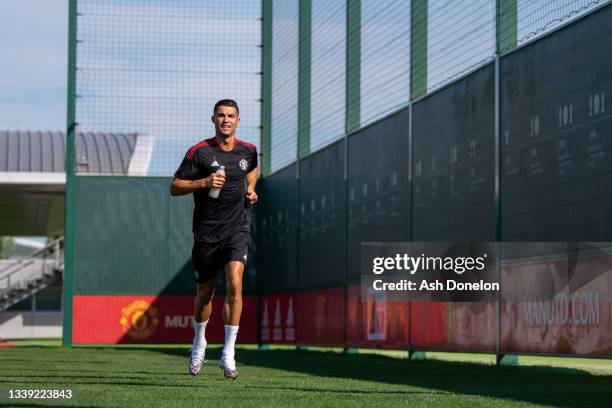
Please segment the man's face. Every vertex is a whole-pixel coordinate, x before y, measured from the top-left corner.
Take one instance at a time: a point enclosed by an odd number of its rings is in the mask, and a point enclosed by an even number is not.
[[[222,137],[227,138],[235,135],[236,128],[240,122],[240,119],[236,108],[234,107],[220,105],[217,109],[212,119],[215,126],[216,134]]]

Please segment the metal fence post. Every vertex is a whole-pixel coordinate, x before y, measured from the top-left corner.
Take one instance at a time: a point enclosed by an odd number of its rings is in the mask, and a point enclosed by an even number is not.
[[[63,327],[62,346],[67,347],[72,346],[73,278],[74,234],[74,212],[75,208],[74,175],[74,164],[76,129],[76,77],[77,31],[77,0],[69,0],[68,66],[67,95],[67,120],[66,143],[66,190],[65,213],[65,240],[63,286]]]

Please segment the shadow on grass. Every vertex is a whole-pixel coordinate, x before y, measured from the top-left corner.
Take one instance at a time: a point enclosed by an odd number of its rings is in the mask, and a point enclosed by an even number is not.
[[[342,378],[377,382],[422,388],[426,390],[406,390],[406,393],[437,393],[433,390],[451,393],[478,396],[485,396],[561,407],[612,406],[612,375],[593,375],[587,371],[573,368],[534,366],[496,366],[463,362],[437,361],[433,360],[413,361],[378,355],[346,354],[315,351],[276,350],[262,351],[238,349],[237,354],[238,365],[248,365],[308,374],[332,378]],[[186,358],[186,348],[154,348],[148,347],[139,350],[167,354]],[[213,360],[220,358],[220,349],[212,349],[207,352],[207,358]],[[345,393],[359,393],[347,389]],[[126,347],[125,351],[134,350]],[[296,391],[302,390],[297,386]]]

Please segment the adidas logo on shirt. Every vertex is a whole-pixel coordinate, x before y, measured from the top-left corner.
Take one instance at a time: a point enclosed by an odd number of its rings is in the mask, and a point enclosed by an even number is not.
[[[214,160],[214,161],[211,165],[211,167],[220,167],[220,166],[216,160]]]

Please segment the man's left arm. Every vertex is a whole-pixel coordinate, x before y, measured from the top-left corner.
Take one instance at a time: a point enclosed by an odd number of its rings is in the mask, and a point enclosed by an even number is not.
[[[246,195],[249,203],[253,204],[258,201],[258,197],[255,191],[255,188],[259,173],[259,169],[257,165],[256,167],[246,174],[247,190]]]

